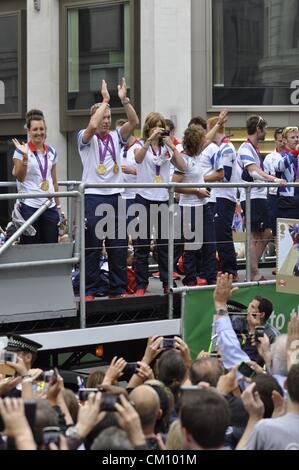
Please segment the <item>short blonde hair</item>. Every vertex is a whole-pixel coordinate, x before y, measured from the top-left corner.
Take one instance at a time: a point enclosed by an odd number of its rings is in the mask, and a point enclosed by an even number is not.
[[[207,122],[209,130],[210,130],[216,125],[219,120],[219,117],[217,116],[215,117],[213,117],[209,118]],[[224,125],[219,125],[218,130],[218,132],[224,133],[225,128]]]
[[[181,425],[180,421],[177,419],[171,425],[167,436],[166,443],[166,450],[184,450],[184,445],[182,432]]]
[[[101,105],[102,103],[100,102],[98,103],[96,103],[91,106],[90,111],[90,113],[92,116]],[[110,106],[111,105],[107,104],[107,107],[110,108]]]
[[[288,126],[290,127],[286,127],[283,129],[282,136],[283,138],[287,138],[288,134],[288,133],[293,132],[298,132],[298,127],[294,126]]]

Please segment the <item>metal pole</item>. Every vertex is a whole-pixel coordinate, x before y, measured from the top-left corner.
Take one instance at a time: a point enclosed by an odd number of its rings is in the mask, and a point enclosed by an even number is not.
[[[81,196],[79,192],[79,197],[76,198],[75,203],[75,209],[74,230],[74,243],[75,241],[74,250],[74,256],[81,258],[80,250],[81,230],[81,201]]]
[[[44,266],[69,264],[74,264],[79,262],[79,258],[73,257],[74,258],[70,258],[51,260],[32,261],[26,262],[10,263],[0,264],[0,270],[5,269],[11,269],[16,268]]]
[[[217,285],[208,285],[204,286],[199,286],[193,287],[187,286],[174,288],[172,289],[174,293],[178,293],[180,294],[185,291],[187,292],[190,291],[190,292],[197,291],[205,291],[214,290],[216,286]],[[275,280],[259,281],[243,282],[233,283],[233,287],[249,287],[258,286],[271,285],[275,285],[277,280],[273,279]]]
[[[169,231],[168,254],[168,292],[169,290],[168,299],[168,319],[173,319],[173,294],[172,290],[173,286],[173,271],[174,249],[174,189],[172,186],[169,190]],[[163,236],[163,234],[160,235]]]
[[[68,198],[67,203],[67,211],[68,227],[68,231],[69,241],[73,240],[72,239],[73,231],[73,202],[72,198]],[[73,191],[74,189],[74,185],[72,184],[67,187],[68,191]],[[76,198],[75,203],[75,207],[78,199]]]
[[[29,226],[38,219],[39,216],[49,208],[52,203],[52,200],[47,200],[30,218],[26,220],[18,230],[8,239],[0,249],[0,256],[13,244],[26,229]]]
[[[80,328],[86,328],[86,314],[85,291],[85,204],[84,197],[85,187],[84,183],[79,185],[80,201],[80,217],[78,221],[79,226],[80,230]]]
[[[181,294],[181,331],[180,331],[182,339],[185,341],[185,323],[186,311],[185,313],[186,299],[187,292],[185,289]]]
[[[245,249],[246,255],[246,279],[247,281],[251,281],[251,202],[250,198],[251,194],[251,189],[252,188],[248,187],[245,189],[246,195],[246,251]]]

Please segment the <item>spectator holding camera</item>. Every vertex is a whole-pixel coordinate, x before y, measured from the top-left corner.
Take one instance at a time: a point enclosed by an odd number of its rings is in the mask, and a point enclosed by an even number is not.
[[[32,382],[42,373],[42,369],[32,369],[32,365],[36,358],[38,350],[42,347],[42,345],[26,337],[14,334],[8,336],[8,340],[6,348],[6,352],[17,353],[17,362],[8,364],[16,371],[16,378],[21,377],[21,383],[17,384],[17,389],[10,390],[9,395],[20,397],[21,395],[27,399],[31,398],[32,390]],[[26,395],[23,396],[23,386],[26,391]]]
[[[248,307],[246,321],[242,324],[241,329],[239,325],[237,333],[246,338],[241,350],[239,340],[236,344],[236,333],[233,328],[234,326],[229,318],[227,305],[234,290],[232,287],[233,276],[226,274],[222,274],[217,280],[217,285],[214,292],[214,301],[216,312],[216,319],[215,324],[218,341],[223,357],[229,361],[230,366],[225,365],[226,368],[230,368],[236,364],[242,362],[247,362],[248,358],[254,361],[261,361],[255,342],[259,340],[258,335],[262,336],[267,335],[271,344],[280,333],[267,321],[271,315],[273,308],[272,303],[267,299],[257,296],[250,303]],[[228,346],[231,343],[237,347],[229,350]]]
[[[245,343],[241,346],[251,359],[255,361],[261,362],[261,359],[258,353],[257,347],[257,343],[260,342],[260,338],[266,335],[269,339],[269,343],[272,344],[280,333],[275,327],[271,325],[268,321],[273,311],[273,305],[271,301],[260,296],[255,296],[249,304],[247,310],[246,320],[243,324],[243,329],[239,333],[245,337]]]

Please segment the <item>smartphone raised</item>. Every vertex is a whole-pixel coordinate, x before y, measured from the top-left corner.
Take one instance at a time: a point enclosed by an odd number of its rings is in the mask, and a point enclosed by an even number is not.
[[[54,443],[55,445],[59,447],[61,431],[59,427],[55,426],[51,426],[43,428],[43,443],[46,448],[48,448],[50,443]]]
[[[120,403],[119,395],[110,394],[106,393],[103,393],[101,397],[100,408],[101,411],[116,411],[115,406],[116,403]]]
[[[172,349],[176,346],[174,346],[175,341],[174,338],[168,337],[164,337],[161,343],[161,347],[165,349]]]
[[[260,326],[256,326],[255,329],[255,340],[258,341],[259,341],[259,338],[263,337],[265,332],[265,326],[261,325]]]
[[[128,362],[125,367],[123,371],[124,375],[129,376],[133,376],[131,375],[135,374],[136,370],[138,367],[138,366],[137,362]]]
[[[3,350],[0,351],[0,363],[4,363],[8,362],[15,363],[17,362],[17,353],[3,349]]]
[[[256,373],[247,363],[243,362],[242,362],[238,368],[238,371],[244,376],[248,378],[251,378],[255,376],[256,374]]]
[[[84,401],[88,400],[88,398],[89,394],[93,393],[97,393],[99,390],[96,388],[83,388],[79,389],[79,399],[80,401]]]

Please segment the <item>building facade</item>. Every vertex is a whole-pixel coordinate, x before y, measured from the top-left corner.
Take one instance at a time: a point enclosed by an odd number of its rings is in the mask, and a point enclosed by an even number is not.
[[[200,115],[204,117],[215,114],[225,106],[230,109],[229,128],[244,127],[246,117],[253,112],[262,113],[271,127],[299,124],[299,0],[0,0],[0,181],[12,180],[12,137],[27,138],[24,126],[26,109],[41,108],[46,116],[48,140],[59,152],[58,175],[60,180],[81,178],[81,165],[76,146],[76,132],[88,123],[90,105],[100,99],[99,88],[102,78],[106,79],[110,90],[113,120],[124,115],[117,96],[117,85],[122,76],[126,77],[129,88],[129,95],[143,121],[148,112],[155,110],[174,120],[179,138],[191,116]],[[0,226],[7,219],[11,206],[0,202]]]

